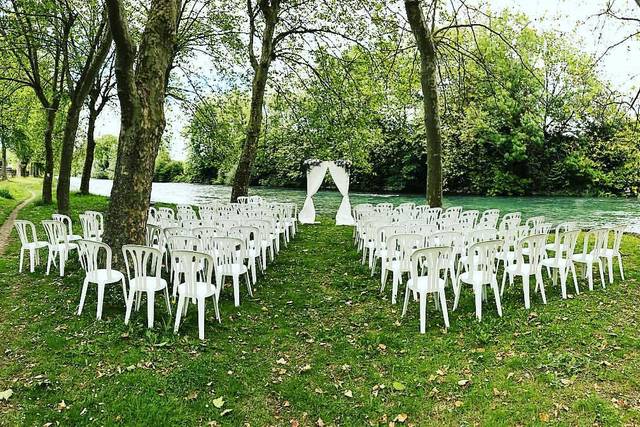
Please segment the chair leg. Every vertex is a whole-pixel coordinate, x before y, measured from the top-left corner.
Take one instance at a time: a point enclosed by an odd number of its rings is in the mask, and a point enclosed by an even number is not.
[[[501,305],[500,294],[498,286],[497,279],[496,280],[494,276],[494,281],[491,285],[492,289],[493,287],[494,296],[496,303],[497,311],[499,316],[502,317],[502,309]]]
[[[475,303],[475,312],[477,320],[480,321],[482,320],[482,285],[478,285],[474,284],[473,286]]]
[[[570,266],[573,278],[576,295],[579,295],[580,293],[578,285],[576,269],[575,268],[575,264],[574,266],[572,262],[571,266]]]
[[[198,298],[198,320],[199,338],[200,340],[204,340],[205,336],[204,331],[205,309],[205,299],[205,297]]]
[[[129,322],[130,317],[134,302],[134,300],[136,293],[134,289],[130,288],[128,297],[126,301],[125,325],[127,325]]]
[[[604,276],[604,267],[602,262],[601,259],[598,259],[598,266],[600,274],[601,282],[603,290],[604,289],[606,288],[606,284]]]
[[[392,304],[396,304],[397,290],[398,289],[399,277],[400,272],[396,270],[393,271],[392,280]]]
[[[446,301],[446,296],[443,288],[439,292],[439,297],[441,309],[442,312],[445,325],[446,329],[450,327],[448,313]]]
[[[611,284],[613,284],[613,256],[609,257],[607,257],[608,270],[609,282]]]
[[[35,269],[36,262],[37,250],[33,249],[34,250],[29,250],[29,256],[30,268],[30,272],[33,273]],[[21,263],[21,269],[22,267],[22,261]]]
[[[525,275],[522,275],[523,284],[523,288],[525,307],[526,309],[530,309],[530,298],[529,281],[529,277],[527,274],[523,274]]]
[[[542,299],[544,304],[547,304],[546,296],[543,279],[542,278],[542,272],[540,268],[536,273],[535,275],[536,281],[536,287],[539,287],[541,293]],[[562,287],[566,290],[566,284]],[[564,279],[565,283],[566,283],[566,274]]]
[[[149,291],[147,291],[147,318],[148,328],[153,328],[154,318],[155,293],[154,289]]]
[[[233,284],[234,300],[234,304],[237,308],[240,304],[240,300],[239,281],[239,276],[235,273],[232,277]]]
[[[170,317],[172,316],[172,312],[171,308],[169,295],[167,287],[166,288],[165,286],[164,291],[165,300],[168,312]]]
[[[618,259],[620,272],[621,278],[623,281],[625,280],[624,277],[623,265],[622,258],[620,254],[617,255]]]
[[[249,276],[249,275],[248,271],[245,275],[246,283],[248,292],[251,298],[253,295],[251,283]]]
[[[586,267],[586,271],[589,288],[590,291],[594,290],[593,289],[593,266],[591,263],[587,263]]]
[[[49,275],[50,273],[50,268],[52,260],[52,251],[53,250],[49,249],[48,256],[47,264],[46,275]]]
[[[59,253],[60,265],[59,271],[60,277],[64,277],[64,271],[67,257],[65,252],[64,251],[60,251]]]
[[[77,313],[77,315],[81,315],[84,303],[88,286],[88,281],[85,277],[82,288],[80,301]]]
[[[180,323],[182,316],[183,307],[185,302],[185,297],[181,294],[178,299],[177,308],[174,325],[174,333],[177,333],[179,328]]]
[[[19,261],[19,273],[22,273],[23,264],[24,248],[21,248],[20,252]],[[31,267],[31,272],[33,272],[33,267]],[[30,253],[31,255],[31,250]]]
[[[214,295],[213,299],[214,307],[216,318],[217,319],[220,324],[221,322],[221,318],[220,314],[218,301],[216,297]]]
[[[104,293],[105,284],[103,283],[98,283],[97,286],[98,293],[97,314],[97,319],[101,321],[103,307]]]
[[[405,291],[404,301],[402,313],[401,317],[404,317],[406,313],[408,305],[409,295],[410,291],[407,282],[407,285]]]
[[[423,334],[426,332],[426,294],[425,292],[421,292],[419,296],[420,300],[419,305],[420,303],[420,333]]]
[[[561,291],[563,299],[567,299],[567,295],[566,282],[568,277],[569,269],[565,268],[560,274]],[[556,268],[555,270],[554,268],[554,276],[555,274]]]

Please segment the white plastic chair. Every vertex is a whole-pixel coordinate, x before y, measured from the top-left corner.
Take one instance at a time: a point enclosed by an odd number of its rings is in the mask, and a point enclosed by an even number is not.
[[[370,262],[371,276],[375,275],[375,271],[377,264],[377,260],[381,259],[381,265],[384,266],[387,258],[387,249],[386,245],[389,237],[396,234],[403,234],[405,227],[401,225],[396,224],[392,225],[383,225],[376,230],[377,235],[375,240],[376,244],[373,251],[371,251],[372,259]],[[381,277],[381,284],[382,282],[382,275]]]
[[[82,236],[73,233],[73,224],[71,219],[69,216],[62,214],[52,214],[52,220],[59,221],[65,225],[67,229],[67,237],[70,242],[77,240],[82,239]]]
[[[475,299],[475,309],[476,317],[480,322],[482,319],[482,301],[486,298],[488,285],[493,291],[498,315],[502,318],[502,310],[500,298],[500,292],[496,275],[496,267],[495,256],[499,248],[502,246],[503,242],[499,240],[491,240],[475,243],[469,248],[465,266],[466,271],[458,275],[458,283],[454,286],[455,294],[455,298],[453,310],[457,309],[463,283],[472,285]]]
[[[173,255],[173,251],[196,251],[200,249],[200,241],[197,237],[182,235],[180,236],[174,236],[168,237],[166,241],[168,249],[170,261],[170,275],[173,288],[172,292],[175,299],[177,295],[177,287],[180,279],[179,275],[183,273],[183,267],[178,260]]]
[[[406,284],[402,317],[406,315],[409,299],[410,292],[418,295],[420,311],[420,334],[426,333],[426,307],[427,303],[426,298],[429,293],[434,294],[436,298],[436,306],[439,301],[446,329],[450,326],[446,301],[445,286],[445,280],[440,277],[441,270],[445,270],[445,277],[451,255],[451,247],[433,247],[415,250],[410,257],[410,277]]]
[[[136,245],[123,245],[122,250],[126,267],[129,289],[126,305],[125,324],[128,324],[133,306],[134,301],[134,297],[137,297],[136,309],[138,311],[142,294],[146,294],[147,300],[147,322],[148,328],[153,328],[154,318],[155,292],[164,292],[167,309],[170,316],[172,313],[169,298],[167,283],[161,276],[162,259],[162,255],[160,251],[154,248]]]
[[[172,256],[178,259],[183,268],[184,280],[177,286],[178,290],[178,301],[175,319],[174,333],[177,333],[179,328],[181,319],[186,315],[189,299],[197,301],[199,339],[204,340],[205,301],[207,297],[212,297],[216,319],[221,322],[220,314],[218,304],[218,297],[219,289],[212,283],[213,269],[213,258],[209,255],[204,253],[192,251],[175,251]]]
[[[501,211],[497,209],[488,209],[483,212],[477,222],[475,228],[478,229],[496,229],[498,225],[499,216]]]
[[[256,285],[257,277],[256,264],[262,265],[259,259],[261,255],[261,251],[259,247],[262,240],[259,228],[251,226],[238,226],[230,229],[227,237],[233,237],[243,240],[246,249],[245,254],[249,271],[251,273],[252,283]],[[258,263],[255,262],[258,258]]]
[[[83,232],[83,240],[101,241],[102,231],[100,228],[100,224],[98,220],[95,216],[87,214],[80,214],[79,217],[81,224]]]
[[[611,247],[607,244],[601,253],[601,257],[607,260],[608,268],[609,282],[613,284],[613,259],[617,257],[621,279],[624,280],[624,274],[622,256],[620,250],[622,239],[627,227],[626,225],[620,225],[610,229],[613,234],[613,241]]]
[[[552,278],[554,287],[557,283],[558,274],[560,277],[562,298],[566,300],[567,296],[566,284],[569,272],[572,272],[576,294],[580,294],[575,267],[573,261],[573,257],[579,233],[579,230],[560,232],[554,242],[553,257],[547,257],[542,260],[542,266],[546,267],[548,272],[552,269]]]
[[[77,244],[69,242],[67,231],[67,227],[63,222],[56,220],[44,220],[42,223],[46,233],[48,241],[48,257],[46,274],[49,276],[51,264],[56,264],[56,257],[60,263],[59,270],[60,277],[64,277],[64,272],[65,264],[69,256],[69,251],[77,249]]]
[[[521,220],[521,212],[513,212],[505,214],[500,222],[498,229],[500,232],[507,230],[514,229],[520,226]]]
[[[543,234],[539,235],[531,235],[520,240],[517,244],[513,261],[506,263],[505,272],[508,276],[510,285],[513,285],[515,276],[522,276],[524,300],[526,310],[530,308],[530,289],[529,280],[530,276],[534,276],[536,281],[536,289],[540,289],[543,302],[546,305],[546,295],[541,270],[547,236]],[[528,261],[524,260],[523,248],[528,248]],[[500,293],[504,293],[504,282]]]
[[[599,270],[603,289],[606,285],[604,274],[604,267],[602,261],[602,257],[607,244],[609,229],[605,228],[598,228],[588,231],[584,236],[583,245],[583,249],[581,253],[574,254],[572,258],[574,263],[579,263],[585,265],[584,273],[588,279],[589,290],[593,290],[593,265],[597,263]],[[593,244],[591,244],[591,240],[593,240]]]
[[[213,254],[214,262],[214,269],[216,277],[217,287],[221,293],[225,278],[230,276],[232,279],[234,295],[234,303],[236,307],[240,305],[240,299],[239,280],[240,276],[244,276],[246,280],[247,289],[250,296],[253,297],[252,289],[247,267],[244,263],[246,249],[242,240],[236,238],[226,237],[213,238],[215,249]]]
[[[460,213],[458,220],[459,224],[461,225],[461,229],[465,230],[469,230],[474,228],[478,219],[479,215],[479,211],[475,210],[468,210]]]
[[[397,234],[388,237],[386,246],[387,250],[387,258],[382,266],[381,279],[382,282],[380,292],[384,292],[388,272],[392,271],[392,304],[396,303],[398,287],[402,282],[402,276],[406,273],[410,273],[410,266],[411,254],[417,249],[424,248],[424,244],[425,240],[424,236],[415,234]]]
[[[443,214],[447,214],[448,215],[453,219],[457,220],[462,212],[464,207],[460,206],[453,206],[446,209]]]
[[[126,305],[127,295],[124,275],[119,271],[112,269],[112,252],[110,247],[103,243],[91,240],[84,240],[77,240],[79,260],[82,267],[85,272],[85,277],[82,288],[80,302],[78,307],[77,314],[81,315],[85,300],[88,287],[90,283],[96,284],[98,297],[96,318],[101,321],[102,315],[105,286],[109,284],[114,284],[121,283],[124,300]],[[101,252],[105,252],[103,256],[100,256]]]
[[[35,226],[32,222],[25,220],[15,220],[14,225],[20,240],[21,244],[19,263],[19,272],[22,273],[24,252],[29,250],[30,272],[33,273],[36,265],[40,264],[39,250],[48,247],[48,243],[45,241],[39,241],[36,232]]]
[[[103,234],[104,230],[104,217],[102,213],[97,211],[84,211],[84,215],[92,216],[97,223],[99,225],[97,226],[98,230],[98,237],[101,238]]]

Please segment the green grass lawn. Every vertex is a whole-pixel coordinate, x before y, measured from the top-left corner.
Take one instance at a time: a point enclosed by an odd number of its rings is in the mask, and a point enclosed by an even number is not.
[[[178,335],[172,333],[172,322],[161,300],[156,302],[156,328],[147,331],[144,303],[128,327],[124,325],[124,301],[117,286],[106,292],[103,321],[95,321],[96,290],[90,289],[82,317],[75,316],[83,276],[74,260],[65,279],[44,276],[42,267],[34,274],[17,274],[17,243],[0,263],[0,391],[12,388],[13,396],[0,403],[0,424],[123,425],[327,425],[387,425],[399,416],[409,425],[640,425],[640,353],[638,272],[640,253],[637,237],[626,237],[623,248],[627,278],[607,288],[584,292],[564,302],[547,279],[547,306],[534,296],[532,310],[525,311],[520,290],[509,288],[503,300],[504,318],[498,318],[493,307],[486,304],[482,324],[474,319],[473,297],[467,290],[457,311],[450,313],[451,328],[445,332],[440,314],[429,303],[427,333],[419,335],[418,304],[412,302],[406,319],[400,319],[401,305],[394,306],[379,294],[379,277],[371,278],[352,245],[350,228],[334,226],[326,216],[321,225],[305,226],[259,280],[252,299],[243,291],[241,307],[234,309],[230,289],[222,291],[222,325],[214,321],[213,305],[208,305],[205,342],[198,341],[196,311],[192,308]],[[105,210],[107,200],[93,196],[72,196],[73,218],[86,209]],[[38,222],[52,213],[53,206],[29,206],[19,216]],[[449,307],[453,295],[449,288]]]
[[[16,178],[12,178],[6,181],[0,181],[0,191],[8,191],[12,198],[7,198],[0,196],[0,224],[2,224],[16,206],[22,201],[30,197],[31,195],[30,191],[39,196],[42,183],[41,179],[35,178],[24,178],[18,177]]]

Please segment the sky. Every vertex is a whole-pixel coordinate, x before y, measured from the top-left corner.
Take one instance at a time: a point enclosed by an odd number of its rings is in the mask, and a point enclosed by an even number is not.
[[[596,15],[604,9],[607,0],[486,0],[494,13],[507,8],[525,13],[531,20],[532,26],[543,31],[556,30],[565,33],[578,43],[581,50],[599,56],[603,54],[608,47],[618,42],[637,28],[628,23],[617,24],[608,19],[603,26],[603,20]],[[635,40],[621,45],[609,51],[600,62],[601,75],[620,91],[629,92],[635,91],[640,83],[640,66],[639,41]],[[169,137],[171,157],[177,160],[184,160],[187,156],[187,142],[182,134],[182,130],[188,123],[189,118],[177,105],[172,105],[166,110],[167,124],[166,133]],[[99,118],[96,129],[96,137],[108,134],[118,135],[120,125],[119,112],[115,106],[103,111]],[[617,9],[630,11],[627,16],[640,17],[633,0],[612,0]],[[194,60],[201,62],[206,61],[206,55]]]

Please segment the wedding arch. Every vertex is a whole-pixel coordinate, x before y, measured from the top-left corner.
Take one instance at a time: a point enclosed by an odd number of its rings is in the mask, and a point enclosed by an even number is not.
[[[342,201],[336,215],[336,225],[354,225],[354,220],[351,213],[351,207],[348,194],[349,190],[349,172],[351,163],[347,160],[325,161],[313,159],[309,159],[304,163],[307,168],[307,195],[303,207],[298,216],[300,223],[305,224],[315,223],[315,207],[313,201],[313,197],[319,189],[328,170],[335,184],[342,196]]]

